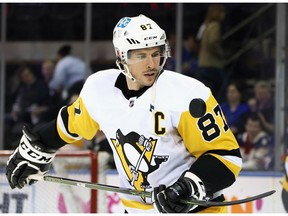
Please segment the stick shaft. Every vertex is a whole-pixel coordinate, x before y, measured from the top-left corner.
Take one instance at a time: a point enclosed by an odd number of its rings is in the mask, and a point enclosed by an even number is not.
[[[133,190],[134,189],[123,188],[115,186],[108,185],[89,182],[84,181],[65,178],[53,176],[46,176],[35,174],[36,175],[31,175],[27,178],[31,180],[46,181],[56,183],[69,185],[74,186],[78,186],[91,189],[101,190],[119,193],[131,195],[140,196],[148,198],[152,198],[152,192]],[[267,192],[260,194],[244,199],[232,201],[221,202],[211,201],[207,201],[191,199],[183,200],[179,200],[179,202],[186,204],[197,205],[209,207],[214,206],[227,206],[240,204],[264,198],[273,194],[277,191],[273,190],[272,190]]]
[[[29,178],[34,180],[51,182],[56,183],[69,185],[74,186],[78,186],[91,189],[102,190],[107,191],[120,193],[132,195],[143,196],[149,198],[151,198],[151,192],[134,190],[126,188],[122,188],[120,187],[103,184],[88,182],[79,180],[75,180],[61,177],[51,176],[47,175],[47,176],[40,175],[34,174],[36,175],[30,175]]]

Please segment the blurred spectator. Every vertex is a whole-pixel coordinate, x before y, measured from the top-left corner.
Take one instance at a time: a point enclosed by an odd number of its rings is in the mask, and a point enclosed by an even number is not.
[[[267,170],[271,169],[273,158],[273,148],[270,136],[262,129],[261,122],[257,114],[251,114],[247,119],[245,126],[245,132],[238,134],[237,139],[240,147],[241,153],[243,159],[242,170]]]
[[[225,116],[227,123],[235,136],[239,133],[241,133],[244,131],[244,127],[246,119],[250,111],[250,109],[247,103],[244,103],[242,99],[242,95],[243,91],[242,86],[239,82],[235,82],[233,81],[228,84],[226,95],[227,102],[221,104],[221,108]]]
[[[193,77],[196,75],[194,75],[197,69],[197,57],[198,53],[197,52],[198,50],[196,40],[192,33],[191,33],[185,41],[182,47],[182,69],[181,73],[189,76]],[[167,61],[165,65],[165,69],[170,70],[175,70],[176,64],[176,52],[175,54],[176,48],[176,35],[177,34],[174,33],[170,34],[168,39],[171,53],[171,57],[167,59]]]
[[[50,83],[50,87],[54,89],[58,92],[61,93],[64,104],[68,103],[73,95],[78,95],[80,92],[86,78],[86,65],[84,61],[79,58],[72,55],[71,52],[72,47],[69,45],[64,45],[58,50],[57,55],[57,59],[58,61],[56,65],[52,81]],[[91,71],[89,68],[89,74]]]
[[[254,87],[254,99],[250,99],[249,101],[250,107],[251,105],[251,110],[256,110],[253,112],[257,113],[261,121],[264,130],[271,135],[275,134],[274,133],[274,99],[272,94],[272,90],[270,84],[266,81],[261,80],[256,83]]]
[[[45,82],[49,84],[51,81],[53,77],[55,67],[55,63],[51,60],[46,60],[42,62],[41,68],[42,74],[45,81]]]
[[[254,111],[254,113],[257,112],[257,102],[255,98],[253,97],[251,98],[249,98],[247,102],[247,103],[249,107],[251,112],[253,113]]]
[[[225,17],[225,7],[221,4],[212,4],[209,5],[205,19],[203,23],[200,27],[197,34],[196,38],[200,43],[199,53],[198,60],[198,67],[197,78],[205,84],[211,88],[212,92],[216,98],[219,98],[223,79],[224,57],[224,51],[222,47],[221,38],[221,23]]]
[[[14,139],[18,139],[22,134],[22,128],[24,123],[29,124],[34,126],[42,122],[43,120],[40,115],[34,115],[33,112],[40,106],[48,105],[47,104],[49,101],[49,89],[47,84],[41,79],[36,76],[29,66],[23,65],[25,66],[21,66],[18,72],[20,83],[16,92],[16,98],[13,102],[12,110],[10,114],[11,118],[10,123],[7,127],[11,126],[10,134]]]
[[[198,45],[196,41],[195,36],[192,34],[190,34],[187,39],[186,38],[185,45],[183,51],[183,63],[182,67],[183,71],[183,74],[189,76],[194,77],[196,76],[196,72],[198,68]]]
[[[35,118],[36,118],[40,119],[40,123],[42,123],[47,122],[52,120],[57,116],[58,112],[61,107],[61,98],[59,94],[54,89],[50,88],[49,89],[49,98],[44,104],[37,106],[31,111],[31,115]],[[52,79],[54,71],[55,65],[55,63],[51,60],[44,60],[41,66],[41,72],[45,82],[48,87]]]
[[[37,106],[45,104],[49,99],[49,89],[45,82],[37,77],[31,69],[27,66],[22,66],[19,70],[19,74],[20,84],[17,93],[16,99],[13,104],[11,115],[13,120],[17,122],[21,121],[33,124],[37,124],[39,120],[34,118],[31,115],[31,111]]]
[[[44,119],[50,121],[56,118],[58,113],[58,112],[62,105],[63,105],[61,101],[61,95],[53,89],[50,86],[49,93],[50,97],[49,104],[46,106],[37,107],[39,108],[33,112],[38,111],[42,112],[46,118]],[[42,74],[47,84],[49,85],[53,77],[53,75],[55,67],[55,63],[51,60],[45,60],[42,64]],[[62,148],[61,150],[82,150],[86,148],[85,143],[87,141],[81,140],[78,141],[73,143]],[[74,94],[69,99],[68,103],[72,103],[77,99],[78,95]]]

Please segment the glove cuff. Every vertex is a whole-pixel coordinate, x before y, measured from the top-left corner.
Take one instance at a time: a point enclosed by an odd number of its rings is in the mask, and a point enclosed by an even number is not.
[[[199,200],[205,200],[206,194],[206,190],[204,184],[200,178],[193,173],[188,171],[184,174],[184,178],[188,178],[191,185],[192,191],[191,196]]]
[[[52,161],[56,154],[56,152],[54,153],[50,153],[39,151],[35,145],[35,147],[31,145],[30,141],[25,134],[23,134],[21,139],[19,147],[18,147],[20,155],[27,160],[35,163],[42,164],[46,164],[52,162]]]
[[[187,171],[186,173],[185,171],[184,177],[186,177],[192,179],[194,182],[194,180],[202,182],[202,181],[198,176],[191,172]]]

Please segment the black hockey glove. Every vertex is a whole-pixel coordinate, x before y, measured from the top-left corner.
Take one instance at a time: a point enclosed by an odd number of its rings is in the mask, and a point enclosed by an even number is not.
[[[13,189],[16,187],[20,189],[24,187],[28,182],[28,177],[32,174],[42,174],[42,175],[46,174],[50,167],[52,161],[55,155],[55,150],[48,151],[41,143],[37,134],[32,131],[29,127],[25,125],[22,130],[23,134],[21,138],[19,146],[17,148],[9,158],[7,162],[6,173],[7,178],[11,188]],[[29,180],[29,185],[35,182],[34,180]]]
[[[193,198],[199,200],[204,200],[206,194],[203,182],[194,174],[190,172],[186,172],[184,176],[180,177],[174,184],[167,188],[165,185],[159,185],[159,187],[154,188],[153,195],[153,204],[156,209],[161,213],[186,213],[196,208],[198,205],[186,204],[179,202],[180,198],[181,199]]]

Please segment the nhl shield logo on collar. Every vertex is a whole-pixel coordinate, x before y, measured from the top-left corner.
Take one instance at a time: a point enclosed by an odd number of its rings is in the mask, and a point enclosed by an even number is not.
[[[133,107],[134,105],[134,100],[130,100],[129,103],[129,107]]]

